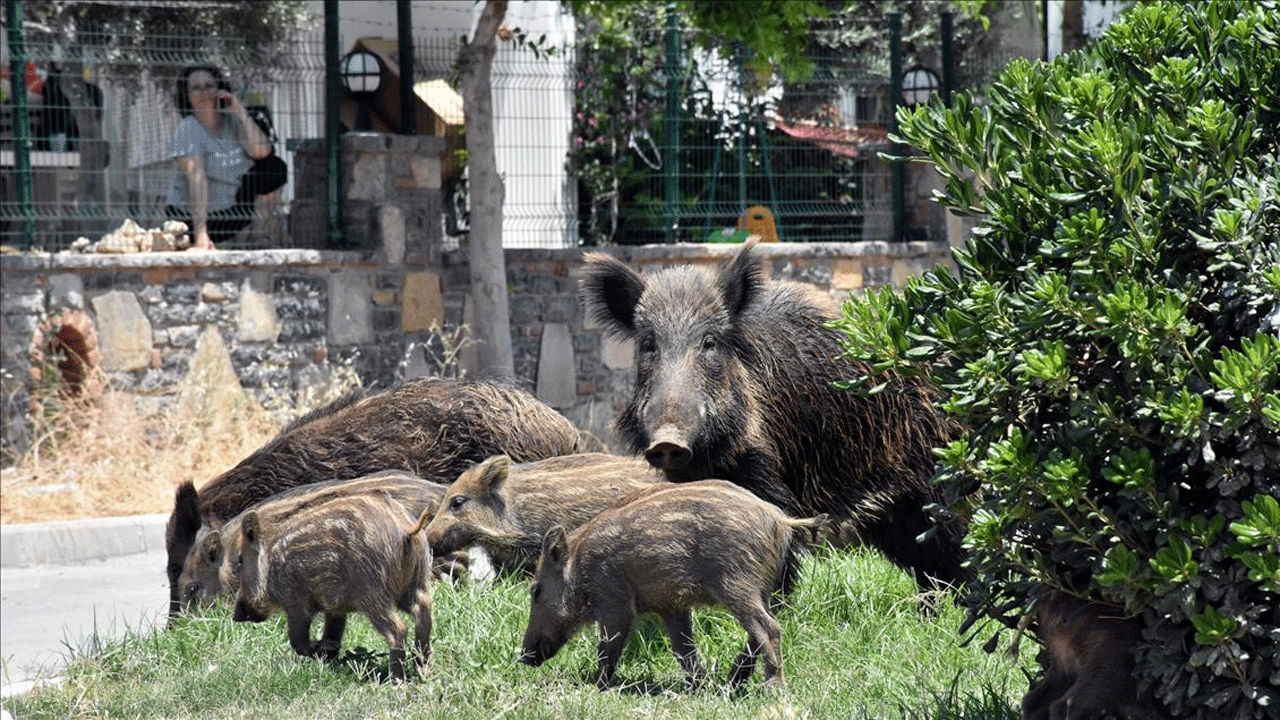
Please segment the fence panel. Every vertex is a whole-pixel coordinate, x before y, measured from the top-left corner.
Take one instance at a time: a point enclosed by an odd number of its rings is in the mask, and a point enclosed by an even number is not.
[[[167,156],[167,145],[179,120],[174,97],[184,66],[208,63],[221,68],[232,89],[250,109],[265,108],[275,132],[274,151],[289,163],[286,144],[290,138],[319,136],[322,128],[323,46],[318,35],[298,37],[284,61],[265,66],[236,38],[209,39],[196,51],[190,37],[151,37],[143,47],[123,57],[113,55],[109,39],[88,37],[71,57],[48,40],[29,32],[27,84],[32,152],[36,247],[54,251],[71,247],[80,236],[95,241],[130,219],[145,229],[162,225],[170,189],[179,179],[175,162]],[[224,248],[282,247],[291,245],[287,226],[288,208],[294,194],[292,178],[282,189],[257,199],[251,224]],[[0,243],[21,245],[22,221],[15,191],[16,174],[9,170],[0,181]],[[0,136],[0,165],[12,169],[15,135],[12,102],[5,101]]]

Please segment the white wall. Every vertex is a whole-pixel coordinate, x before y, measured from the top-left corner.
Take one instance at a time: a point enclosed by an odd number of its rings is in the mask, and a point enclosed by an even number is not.
[[[503,25],[524,30],[531,41],[546,35],[545,46],[562,48],[546,62],[534,62],[530,51],[500,42],[492,74],[498,170],[505,177],[504,245],[508,247],[571,247],[577,245],[577,192],[565,168],[571,140],[573,96],[572,51],[575,38],[574,20],[558,0],[530,0],[510,3]],[[437,76],[444,76],[453,65],[459,36],[470,35],[483,9],[483,3],[463,0],[415,0],[410,3],[415,44],[431,37],[431,47],[440,49],[442,57],[422,58]],[[346,0],[338,3],[340,46],[345,53],[360,37],[397,38],[396,3],[389,0]],[[323,18],[323,0],[310,0],[310,8],[317,18]]]

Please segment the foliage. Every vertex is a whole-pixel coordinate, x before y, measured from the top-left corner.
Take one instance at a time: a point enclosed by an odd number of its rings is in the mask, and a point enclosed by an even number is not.
[[[738,154],[725,150],[740,142],[750,146],[752,197],[773,197],[763,185],[763,147],[795,144],[782,132],[765,128],[760,119],[776,114],[793,122],[829,118],[838,93],[870,85],[879,93],[889,72],[886,12],[902,12],[904,64],[910,65],[937,51],[941,6],[929,0],[900,0],[872,3],[831,0],[801,2],[772,0],[746,3],[678,2],[675,6],[684,49],[680,78],[681,195],[686,205],[721,201],[728,210],[713,225],[731,224],[741,210],[732,181],[714,186],[707,173],[708,156],[718,147],[723,151],[714,175],[730,179],[737,170]],[[666,2],[569,2],[578,19],[577,74],[571,166],[580,182],[580,236],[587,245],[650,239],[671,224],[658,203],[666,87]],[[795,198],[819,202],[857,194],[846,186],[859,169],[839,158],[840,168],[785,167],[792,153],[776,151],[771,154],[778,185]],[[975,6],[956,19],[954,36],[961,86],[979,75],[967,71],[969,60],[979,57],[993,38],[982,31],[985,8]],[[711,87],[717,84],[734,88],[741,82],[746,113],[729,101],[716,108]],[[791,234],[803,234],[805,218],[792,218]]]
[[[145,69],[168,79],[191,55],[216,62],[234,56],[239,59],[228,64],[245,67],[278,65],[293,49],[291,42],[295,31],[314,24],[304,0],[232,0],[214,3],[176,2],[78,2],[74,0],[57,0],[50,2],[26,3],[24,9],[29,41],[47,39],[59,44],[70,62],[113,68],[112,75],[127,79],[132,71],[139,79]],[[103,54],[93,57],[80,57],[87,47]],[[156,72],[165,66],[164,58],[174,65],[168,72]]]
[[[329,664],[296,656],[289,647],[282,616],[260,625],[230,621],[230,607],[222,605],[167,629],[81,647],[60,681],[3,701],[14,717],[373,718],[527,719],[596,718],[723,719],[758,718],[936,718],[940,720],[1014,720],[1018,695],[1025,687],[1019,662],[957,645],[954,629],[963,613],[948,602],[933,617],[918,611],[911,577],[872,553],[831,552],[807,557],[796,592],[779,612],[787,687],[782,693],[762,691],[758,674],[740,693],[726,686],[728,668],[746,636],[735,619],[721,608],[694,612],[695,643],[712,676],[704,688],[686,687],[660,622],[651,617],[638,620],[618,672],[624,688],[600,693],[593,682],[597,630],[588,627],[542,667],[532,668],[515,662],[529,611],[528,581],[503,577],[487,584],[438,582],[433,589],[433,675],[401,684],[385,683],[388,648],[362,615],[351,615],[340,660]]]
[[[947,409],[968,431],[940,452],[940,481],[970,524],[968,542],[979,577],[966,592],[972,620],[993,619],[1012,626],[1028,608],[1030,590],[1041,584],[1122,606],[1145,626],[1138,652],[1140,681],[1176,715],[1221,718],[1275,717],[1280,659],[1280,348],[1280,11],[1274,1],[1138,5],[1086,50],[1044,65],[1016,61],[987,92],[984,107],[962,94],[950,111],[936,105],[900,115],[903,138],[928,153],[947,182],[938,199],[954,212],[980,218],[972,239],[955,254],[959,278],[940,271],[891,291],[847,303],[841,323],[849,354],[880,370],[927,376],[941,389]],[[881,382],[872,372],[861,383]]]

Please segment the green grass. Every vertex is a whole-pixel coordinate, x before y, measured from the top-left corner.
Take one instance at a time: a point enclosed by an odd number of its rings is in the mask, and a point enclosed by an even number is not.
[[[741,692],[730,691],[724,680],[746,634],[725,611],[707,609],[695,613],[696,644],[714,680],[699,690],[686,689],[659,622],[639,621],[618,670],[623,689],[600,693],[593,687],[595,627],[585,630],[543,667],[531,668],[515,662],[528,612],[527,583],[505,579],[487,586],[436,584],[433,675],[402,684],[385,683],[386,647],[361,616],[349,622],[342,660],[329,664],[292,655],[280,617],[260,625],[232,623],[225,607],[191,619],[177,628],[103,643],[74,656],[60,685],[39,687],[5,703],[15,718],[72,717],[346,718],[650,718],[756,718],[771,720],[809,718],[1013,719],[1027,682],[1018,661],[959,646],[956,632],[962,613],[945,599],[934,616],[919,611],[909,577],[869,553],[830,552],[806,559],[802,581],[781,612],[786,690],[763,690],[758,672]]]

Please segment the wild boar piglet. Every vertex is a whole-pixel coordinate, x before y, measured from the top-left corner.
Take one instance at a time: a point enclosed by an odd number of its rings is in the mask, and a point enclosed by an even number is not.
[[[396,612],[397,607],[413,616],[415,623],[415,657],[420,674],[428,671],[431,657],[430,637],[432,624],[431,553],[420,531],[429,516],[425,512],[415,520],[402,505],[383,492],[333,500],[268,524],[254,511],[247,512],[241,522],[243,563],[233,620],[262,622],[277,608],[286,612],[290,645],[299,655],[326,658],[336,655],[340,646],[329,637],[317,643],[311,640],[310,629],[315,614],[323,612],[327,628],[353,612],[363,612],[389,645],[391,677],[404,680],[406,626]]]
[[[412,515],[417,516],[425,510],[434,511],[443,496],[446,485],[430,481],[405,471],[390,470],[370,474],[356,479],[320,482],[301,486],[275,495],[250,508],[257,512],[260,522],[270,525],[286,517],[333,500],[369,493],[386,492]],[[189,612],[196,607],[208,607],[221,597],[233,602],[239,586],[241,545],[242,535],[240,526],[246,510],[220,526],[201,528],[197,533],[193,551],[188,555],[178,582],[181,613]],[[455,572],[460,564],[465,571],[466,557],[435,558],[435,577]]]
[[[654,613],[662,619],[681,669],[696,683],[705,677],[693,641],[690,608],[701,605],[724,605],[744,627],[749,639],[733,664],[728,681],[736,687],[751,677],[758,657],[763,655],[765,684],[781,685],[781,629],[771,610],[774,592],[789,593],[797,575],[799,553],[827,521],[825,514],[809,519],[791,519],[775,506],[731,483],[716,479],[655,487],[637,494],[632,500],[604,511],[571,534],[558,527],[547,532],[531,590],[531,611],[520,660],[536,667],[551,657],[582,627],[594,621],[599,627],[597,685],[603,689],[613,684],[617,664],[636,614]]]
[[[465,471],[449,486],[434,518],[426,528],[426,537],[437,557],[475,545],[485,549],[500,571],[530,573],[536,562],[543,538],[549,529],[559,525],[571,531],[634,492],[665,482],[659,472],[637,458],[596,453],[582,453],[517,464],[505,455],[493,456]]]

